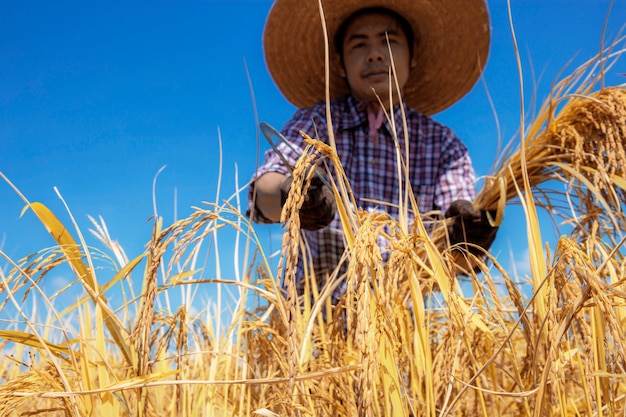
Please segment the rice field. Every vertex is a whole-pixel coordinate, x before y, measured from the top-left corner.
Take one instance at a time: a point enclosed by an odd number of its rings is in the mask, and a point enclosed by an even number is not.
[[[98,249],[85,244],[84,232],[71,223],[63,224],[46,206],[21,197],[58,244],[18,260],[2,254],[8,266],[1,270],[0,309],[16,311],[15,319],[0,332],[4,355],[0,360],[0,415],[5,416],[415,416],[617,416],[626,414],[626,275],[625,242],[626,218],[626,86],[605,86],[601,75],[623,51],[610,48],[558,83],[533,120],[521,122],[520,136],[502,154],[497,168],[481,189],[475,205],[497,211],[493,221],[498,225],[510,204],[522,205],[532,271],[521,284],[492,254],[480,259],[457,247],[447,248],[444,220],[429,224],[351,210],[350,185],[341,174],[333,183],[348,245],[346,277],[333,273],[321,287],[311,270],[300,298],[294,284],[295,264],[305,244],[300,238],[298,211],[312,175],[310,164],[320,159],[340,166],[333,148],[310,138],[308,150],[295,168],[293,189],[283,212],[284,233],[278,268],[274,267],[247,218],[229,203],[200,205],[190,216],[168,225],[156,218],[144,253],[131,260],[109,235],[104,221],[94,221],[92,232],[102,244]],[[244,251],[240,280],[226,280],[207,268],[206,258],[213,255],[219,230],[234,230]],[[179,293],[188,302],[204,285],[217,287],[216,308],[198,311],[177,299]],[[40,284],[51,272],[61,268],[72,270],[74,282],[57,293],[47,295]],[[555,246],[544,245],[537,211],[548,211],[562,234]],[[330,303],[331,290],[345,279],[350,290],[336,307]],[[60,306],[54,301],[76,286],[84,296],[71,305]],[[407,213],[416,207],[409,185],[401,182],[403,211]],[[42,301],[45,318],[20,307],[33,296]],[[390,257],[386,263],[375,241],[382,233],[390,242]],[[220,314],[226,305],[233,306],[228,315]]]

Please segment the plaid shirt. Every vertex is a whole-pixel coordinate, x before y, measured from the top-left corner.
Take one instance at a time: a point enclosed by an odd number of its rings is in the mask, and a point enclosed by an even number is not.
[[[404,155],[405,148],[401,107],[396,104],[393,115],[400,147],[408,168],[412,190],[417,200],[420,213],[424,214],[432,210],[445,211],[455,199],[473,200],[475,195],[474,185],[475,175],[467,149],[451,130],[417,111],[405,107],[409,141],[409,155]],[[350,183],[355,200],[361,209],[368,211],[385,211],[395,218],[399,217],[396,205],[399,201],[397,155],[391,128],[386,118],[378,130],[378,140],[370,140],[368,114],[365,106],[359,103],[350,95],[330,102],[337,152]],[[293,167],[306,144],[299,132],[303,131],[313,138],[328,142],[325,103],[321,102],[312,107],[298,110],[282,131],[283,135],[293,143],[300,153],[296,153],[283,144],[277,146]],[[344,250],[344,238],[338,214],[330,225],[318,231],[303,231],[309,244],[315,270],[318,276],[331,271],[337,266]],[[255,178],[269,172],[291,174],[271,148],[265,154],[264,162],[257,172]],[[379,244],[384,253],[386,243],[381,237]],[[382,206],[375,201],[389,202],[393,205]],[[253,191],[253,184],[248,195],[250,205]]]

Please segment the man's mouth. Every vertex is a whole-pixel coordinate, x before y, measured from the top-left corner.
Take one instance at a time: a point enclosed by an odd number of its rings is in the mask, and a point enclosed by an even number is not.
[[[387,68],[374,68],[376,69],[371,69],[367,70],[363,73],[363,77],[366,78],[377,78],[388,77],[389,73],[389,69]]]

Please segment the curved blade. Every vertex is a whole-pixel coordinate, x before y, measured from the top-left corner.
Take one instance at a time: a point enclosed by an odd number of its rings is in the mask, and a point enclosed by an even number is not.
[[[289,171],[293,174],[293,168],[282,153],[279,150],[274,142],[274,137],[278,138],[279,141],[283,143],[293,151],[296,155],[301,156],[301,152],[297,149],[276,129],[267,123],[265,122],[260,122],[260,128],[263,135],[267,141],[274,151],[280,158]],[[316,176],[326,185],[330,187],[331,186],[327,179],[316,170],[315,171]]]

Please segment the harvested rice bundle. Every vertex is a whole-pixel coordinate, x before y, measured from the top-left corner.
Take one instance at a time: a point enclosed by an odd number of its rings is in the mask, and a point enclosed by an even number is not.
[[[574,93],[549,100],[529,129],[522,147],[501,162],[498,171],[487,179],[485,186],[477,195],[474,204],[479,209],[496,211],[493,221],[495,225],[500,225],[507,202],[519,196],[523,187],[524,169],[527,173],[529,189],[533,191],[537,205],[542,205],[554,215],[560,216],[574,226],[574,232],[584,236],[591,230],[601,228],[600,234],[612,236],[626,227],[626,217],[621,206],[626,198],[626,89],[622,86],[603,89],[593,94]],[[477,268],[484,269],[484,261],[464,250],[445,251],[448,245],[447,223],[443,221],[435,224],[429,234],[432,241],[457,272],[468,275]],[[425,290],[431,290],[437,280],[427,266],[418,274]],[[415,257],[432,265],[440,263],[421,245],[415,247]],[[540,184],[559,179],[567,184],[567,190],[561,191],[551,188],[544,190],[539,189]],[[559,101],[564,101],[558,116],[553,115]],[[569,80],[561,85],[561,89],[567,89]],[[544,201],[538,201],[537,194],[543,197]],[[562,206],[562,201],[566,201],[567,207]]]
[[[588,189],[587,194],[578,197],[592,197],[589,193],[597,189],[614,210],[620,211],[619,206],[624,198],[624,190],[619,190],[619,196],[614,190],[613,184],[623,184],[626,164],[626,91],[622,86],[603,89],[590,95],[571,95],[557,117],[553,117],[551,112],[546,115],[547,124],[543,130],[535,134],[536,127],[532,127],[522,149],[518,150],[507,160],[503,162],[494,176],[490,178],[475,200],[475,206],[484,209],[495,209],[498,205],[498,201],[504,196],[507,201],[517,196],[520,180],[519,175],[522,171],[524,157],[530,185],[534,187],[546,181],[555,179],[560,176],[585,183]],[[555,99],[548,104],[548,110],[555,108]]]
[[[520,195],[525,188],[523,183],[525,169],[528,180],[527,186],[533,191],[535,203],[544,206],[553,216],[560,216],[573,226],[573,234],[584,236],[591,230],[601,229],[600,235],[613,236],[626,226],[626,219],[622,205],[626,198],[626,89],[622,86],[603,89],[593,94],[577,93],[552,99],[546,103],[534,123],[530,125],[526,139],[520,148],[503,161],[495,174],[488,179],[474,201],[476,207],[485,210],[497,210],[493,220],[497,226],[501,223],[506,202]],[[481,260],[465,251],[454,250],[450,260],[458,272],[469,275],[472,269],[482,266]],[[442,252],[447,246],[447,230],[445,222],[440,222],[431,233],[431,239]],[[552,187],[544,190],[539,189],[540,184],[559,179],[567,184],[566,190],[560,191]],[[558,102],[566,99],[558,115],[553,115]],[[418,247],[418,256],[423,256],[424,251]],[[565,82],[561,88],[566,88],[569,83]],[[538,200],[537,195],[542,196],[543,201]]]

